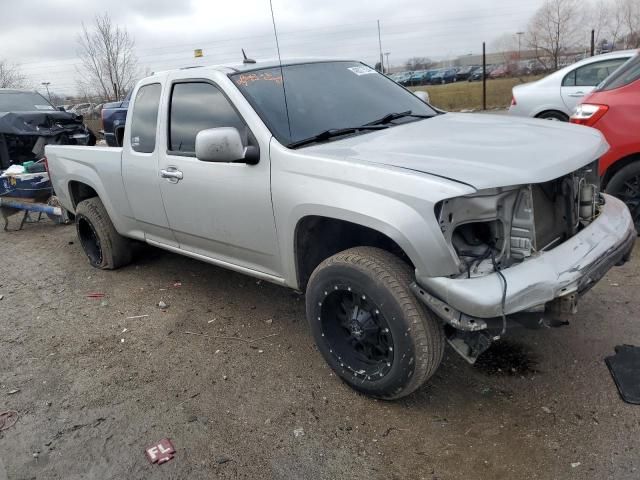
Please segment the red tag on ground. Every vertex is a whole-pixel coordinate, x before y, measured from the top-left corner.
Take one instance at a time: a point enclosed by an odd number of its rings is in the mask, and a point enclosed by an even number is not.
[[[149,447],[144,451],[150,463],[156,463],[161,464],[166,462],[172,459],[175,453],[175,450],[171,442],[168,438],[164,438],[154,445]]]

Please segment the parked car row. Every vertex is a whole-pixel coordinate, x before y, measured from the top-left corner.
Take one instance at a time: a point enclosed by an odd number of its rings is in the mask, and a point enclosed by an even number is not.
[[[439,69],[422,70],[411,72],[404,72],[390,76],[392,79],[404,86],[411,86],[434,85],[452,83],[459,80],[458,74],[459,68],[441,68]]]
[[[482,66],[476,65],[468,65],[470,66],[453,67],[395,73],[389,76],[394,80],[404,86],[410,86],[433,85],[451,83],[459,81],[480,81],[483,77],[483,71]],[[524,61],[507,64],[493,65],[486,65],[486,75],[488,79],[501,78],[516,75],[528,75],[540,72],[540,68],[535,66],[535,61]]]

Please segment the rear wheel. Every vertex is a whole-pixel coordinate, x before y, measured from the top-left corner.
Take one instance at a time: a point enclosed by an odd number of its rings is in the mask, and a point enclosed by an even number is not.
[[[102,269],[116,269],[131,262],[131,246],[130,241],[118,233],[112,223],[104,206],[99,198],[95,197],[80,202],[76,209],[76,227],[79,240],[92,266]]]
[[[637,231],[640,232],[640,162],[634,162],[622,168],[611,178],[606,187],[606,192],[615,196],[625,202],[631,212],[635,225]]]
[[[557,121],[567,122],[569,121],[569,117],[565,114],[563,112],[557,111],[548,111],[540,114],[536,117],[538,118],[546,120]]]
[[[434,374],[442,359],[445,339],[441,324],[430,315],[408,288],[413,278],[411,268],[397,257],[380,249],[368,247],[357,247],[337,254],[321,263],[312,274],[307,289],[306,297],[307,317],[318,348],[332,369],[351,387],[366,394],[383,399],[397,399],[412,393]]]

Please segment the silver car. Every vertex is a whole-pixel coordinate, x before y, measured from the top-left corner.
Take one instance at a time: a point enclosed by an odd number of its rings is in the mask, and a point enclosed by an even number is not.
[[[637,50],[627,50],[590,57],[563,68],[537,81],[513,87],[513,99],[508,113],[513,115],[563,121],[567,121],[583,97],[595,89],[595,87],[624,63],[633,56],[637,54]]]

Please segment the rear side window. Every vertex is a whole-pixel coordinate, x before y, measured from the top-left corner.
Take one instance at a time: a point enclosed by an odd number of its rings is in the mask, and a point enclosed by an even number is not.
[[[189,154],[195,154],[195,143],[198,132],[206,129],[224,127],[235,127],[239,132],[245,144],[247,143],[247,127],[224,94],[214,85],[203,82],[192,82],[188,83],[178,83],[174,85],[171,98],[171,105],[169,121],[169,151]]]
[[[630,84],[640,79],[640,55],[636,55],[610,77],[599,89],[601,91],[613,90]]]
[[[152,153],[155,149],[158,113],[161,91],[161,84],[149,84],[141,87],[137,93],[132,114],[131,131],[131,146],[134,151],[142,153]]]
[[[628,59],[625,58],[606,60],[583,66],[572,71],[564,79],[562,85],[565,86],[595,86],[599,84],[604,80]]]

